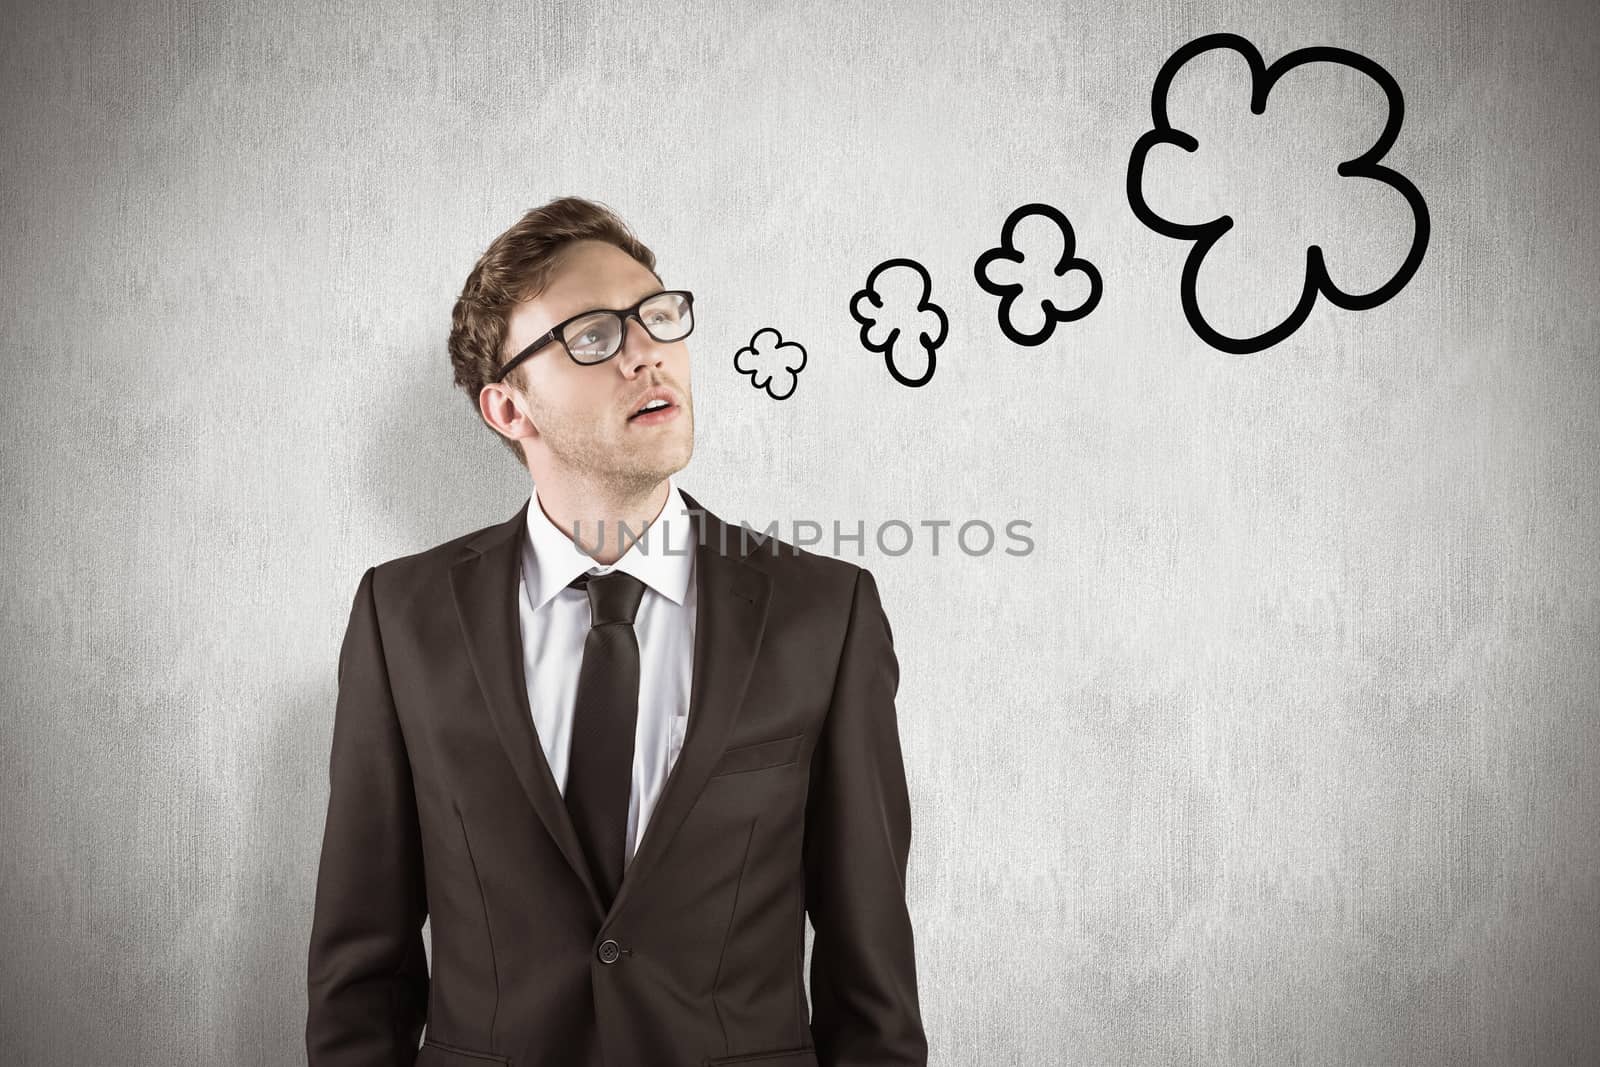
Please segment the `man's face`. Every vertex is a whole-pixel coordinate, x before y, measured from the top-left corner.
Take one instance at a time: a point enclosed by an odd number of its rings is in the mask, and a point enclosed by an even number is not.
[[[532,423],[535,433],[521,441],[535,479],[575,474],[624,494],[643,493],[688,464],[693,449],[693,428],[689,354],[686,341],[660,342],[651,337],[635,317],[627,321],[620,350],[606,362],[585,366],[571,359],[558,341],[550,343],[523,362],[507,379],[515,404]],[[664,288],[652,272],[615,245],[587,239],[570,245],[550,285],[538,296],[519,305],[510,316],[506,354],[508,359],[536,338],[573,315],[598,308],[623,309]],[[666,415],[630,420],[652,389],[665,389],[674,408]]]

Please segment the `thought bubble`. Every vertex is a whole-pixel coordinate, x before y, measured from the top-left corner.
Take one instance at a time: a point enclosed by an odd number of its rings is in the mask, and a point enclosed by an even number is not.
[[[976,281],[985,291],[1001,297],[997,312],[1000,329],[1014,344],[1033,346],[1045,343],[1053,334],[1058,323],[1077,320],[1091,312],[1100,299],[1102,287],[1099,271],[1088,260],[1075,257],[1076,240],[1073,228],[1064,213],[1046,204],[1034,203],[1015,208],[1002,225],[1001,244],[982,253],[973,265]],[[1042,217],[1050,223],[1048,242],[1033,243],[1031,255],[1020,250],[1015,241],[1015,231],[1020,223],[1032,217]],[[1031,294],[1022,280],[1025,265],[1038,266],[1041,259],[1048,264],[1052,278],[1048,289],[1036,281],[1037,288]],[[1038,310],[1043,313],[1043,325],[1033,333],[1025,332],[1016,325],[1015,314],[1017,310]],[[1089,290],[1080,300],[1068,294],[1073,287],[1058,284],[1074,274],[1083,276]],[[1038,278],[1042,272],[1032,270],[1033,280]]]
[[[872,269],[863,288],[852,295],[849,306],[850,314],[861,325],[860,340],[865,349],[883,354],[890,374],[903,385],[919,388],[932,378],[936,364],[936,351],[945,339],[948,323],[943,309],[930,301],[931,280],[926,269],[916,261],[904,258],[893,258],[880,263]],[[920,361],[906,350],[920,350],[923,366],[920,374],[909,376],[900,369],[902,364],[916,365]],[[892,287],[894,294],[881,292]]]
[[[734,364],[736,370],[752,379],[751,383],[755,388],[764,389],[773,399],[782,400],[792,395],[797,384],[799,371],[805,367],[807,358],[806,351],[799,343],[785,341],[777,328],[763,327],[753,335],[748,345],[738,350],[735,355]]]
[[[1343,49],[1319,46],[1291,51],[1268,67],[1249,40],[1221,32],[1190,41],[1167,60],[1156,77],[1152,93],[1153,127],[1138,139],[1131,154],[1126,190],[1132,211],[1147,227],[1166,236],[1194,242],[1181,271],[1180,298],[1186,319],[1199,338],[1217,349],[1238,354],[1257,352],[1286,339],[1307,320],[1319,293],[1340,308],[1359,311],[1377,307],[1397,294],[1417,273],[1431,232],[1428,211],[1421,193],[1408,179],[1379,162],[1398,136],[1404,114],[1403,97],[1395,79],[1375,61]],[[1237,183],[1213,189],[1206,182],[1181,183],[1196,221],[1178,220],[1175,211],[1160,213],[1149,203],[1146,168],[1153,150],[1167,146],[1193,157],[1202,146],[1226,159],[1234,147],[1263,129],[1287,130],[1284,142],[1244,160],[1230,159],[1255,175],[1289,172],[1306,176],[1306,181],[1285,182],[1276,192],[1276,210],[1261,213],[1280,219],[1310,216],[1347,221],[1352,203],[1366,203],[1374,187],[1392,190],[1402,196],[1411,225],[1403,259],[1390,271],[1384,257],[1365,254],[1386,235],[1370,218],[1336,244],[1318,241],[1283,249],[1282,233],[1259,223],[1235,227],[1235,215],[1214,208],[1241,196]],[[1231,230],[1222,263],[1254,263],[1275,252],[1296,265],[1283,281],[1300,289],[1291,309],[1268,328],[1251,336],[1234,336],[1216,327],[1217,306],[1209,317],[1201,307],[1196,287],[1208,255]],[[1353,70],[1377,85],[1383,96],[1382,116],[1330,111],[1327,100],[1296,90],[1306,115],[1300,124],[1252,122],[1251,116],[1264,116],[1273,87],[1298,68],[1312,73],[1297,76],[1296,86]],[[1210,122],[1203,91],[1214,84],[1200,80],[1208,65],[1190,63],[1212,51],[1243,57],[1249,74],[1248,113],[1242,99],[1231,123]],[[1275,293],[1236,284],[1224,294],[1270,310]],[[1182,125],[1169,119],[1169,92],[1182,72],[1189,91],[1181,96]],[[1334,274],[1357,275],[1367,271],[1385,279],[1366,291],[1334,281]],[[1382,128],[1374,140],[1354,139],[1361,123],[1379,116]],[[1182,168],[1187,158],[1169,149],[1158,153],[1159,166]],[[1340,145],[1343,139],[1365,149]],[[1330,271],[1330,257],[1341,267]]]

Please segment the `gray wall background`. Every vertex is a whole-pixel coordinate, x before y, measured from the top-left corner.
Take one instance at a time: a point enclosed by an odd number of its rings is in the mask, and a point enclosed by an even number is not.
[[[363,3],[156,3],[8,5],[0,41],[4,539],[0,780],[0,1059],[9,1064],[286,1064],[303,1062],[304,958],[324,809],[338,642],[362,570],[512,514],[531,485],[448,383],[448,310],[476,254],[524,209],[569,192],[609,203],[657,250],[665,277],[702,295],[694,350],[697,450],[680,483],[732,521],[1031,520],[1033,555],[842,551],[878,576],[903,669],[898,709],[916,821],[908,886],[934,1064],[1578,1064],[1600,1059],[1600,576],[1597,567],[1597,11],[1590,3],[1326,2],[845,6],[824,4],[449,6]],[[1327,43],[1376,58],[1404,87],[1408,114],[1389,161],[1428,197],[1434,236],[1418,276],[1391,304],[1360,314],[1320,305],[1299,334],[1257,356],[1230,356],[1203,346],[1182,320],[1175,285],[1187,246],[1143,228],[1122,187],[1157,68],[1180,44],[1213,29],[1242,32],[1267,56]],[[1038,350],[1007,345],[971,269],[1012,207],[1032,200],[1063,209],[1106,281],[1101,307]],[[930,386],[905,390],[860,345],[845,306],[873,263],[897,254],[928,265],[951,331]],[[808,346],[795,397],[775,404],[731,369],[733,352],[765,324]]]

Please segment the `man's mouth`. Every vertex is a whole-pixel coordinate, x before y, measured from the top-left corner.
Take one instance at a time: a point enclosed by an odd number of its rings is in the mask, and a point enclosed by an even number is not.
[[[657,424],[667,422],[677,417],[678,413],[675,395],[669,388],[663,385],[657,385],[650,388],[640,397],[633,412],[627,417],[627,421],[645,425]]]
[[[674,406],[669,402],[661,400],[652,400],[628,418],[630,421],[644,415],[669,409]]]

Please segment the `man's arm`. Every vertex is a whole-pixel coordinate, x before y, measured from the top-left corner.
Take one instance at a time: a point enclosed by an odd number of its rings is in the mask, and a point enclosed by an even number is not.
[[[373,568],[367,569],[356,592],[338,663],[338,693],[329,766],[330,792],[316,891],[308,964],[308,1013],[305,1032],[309,1067],[413,1065],[427,1013],[429,977],[420,927],[427,913],[419,829],[409,762],[389,683],[373,597]]]
[[[910,808],[894,705],[899,673],[890,631],[871,572],[860,569],[831,704],[813,760],[807,807],[804,853],[806,906],[815,930],[810,973],[813,1039],[821,1067],[879,1067],[926,1064],[927,1045],[919,1011],[912,927],[906,905],[904,884],[911,832]]]

